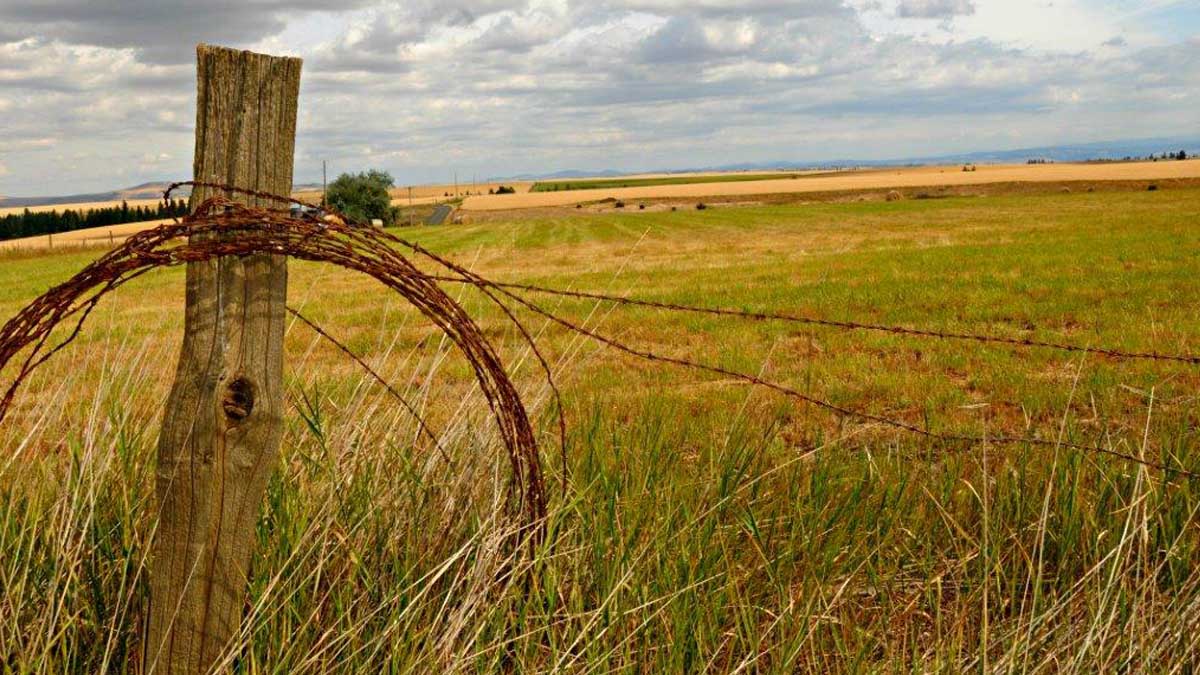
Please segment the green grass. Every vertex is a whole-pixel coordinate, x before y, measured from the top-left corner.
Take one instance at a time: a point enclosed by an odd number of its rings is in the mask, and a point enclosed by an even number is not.
[[[1193,672],[1200,638],[1200,486],[1109,458],[1061,448],[944,447],[688,371],[628,359],[523,314],[553,365],[568,406],[570,479],[562,485],[546,388],[515,331],[486,300],[465,289],[451,288],[500,349],[539,424],[551,496],[548,542],[535,553],[503,546],[509,524],[493,508],[507,480],[501,448],[465,365],[415,313],[367,279],[312,264],[293,264],[289,300],[369,360],[441,429],[454,465],[424,447],[410,418],[337,352],[296,324],[289,325],[286,360],[289,413],[280,466],[263,507],[243,635],[229,652],[236,671],[250,673],[605,672],[981,672]],[[1200,190],[1181,190],[744,208],[575,216],[397,231],[492,278],[637,295],[656,300],[1063,340],[1135,350],[1200,352],[1200,242],[1194,233]],[[179,347],[183,271],[168,270],[140,279],[101,304],[80,340],[37,373],[0,435],[0,673],[139,672],[148,554],[154,526],[154,452],[158,419]],[[1112,447],[1198,470],[1197,368],[725,319],[539,298],[544,305],[639,347],[754,373],[844,405],[944,430],[976,434],[1029,434]],[[0,262],[0,317],[92,260],[96,252],[9,255]]]
[[[756,181],[791,178],[799,178],[805,174],[783,172],[754,174],[746,173],[699,175],[665,176],[645,178],[618,177],[609,179],[538,181],[531,187],[530,192],[545,192],[570,190],[608,189],[619,188],[670,185],[712,183]]]

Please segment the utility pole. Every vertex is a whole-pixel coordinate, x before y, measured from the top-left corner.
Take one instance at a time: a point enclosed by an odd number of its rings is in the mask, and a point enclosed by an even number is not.
[[[323,178],[322,183],[322,197],[321,204],[322,208],[327,208],[326,194],[327,190],[327,164],[326,160],[322,160],[322,174]]]
[[[454,193],[453,193],[456,198],[458,197],[458,179],[457,170],[454,173]]]
[[[413,224],[413,190],[412,186],[408,186],[409,206],[409,226],[411,227]]]

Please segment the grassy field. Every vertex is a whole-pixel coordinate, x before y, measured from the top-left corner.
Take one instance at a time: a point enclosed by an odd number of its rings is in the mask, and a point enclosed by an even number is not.
[[[775,172],[754,174],[748,173],[700,174],[673,176],[668,175],[642,178],[632,177],[617,177],[608,179],[560,180],[535,182],[529,192],[553,192],[569,190],[606,189],[633,187],[736,182],[797,178],[808,173],[803,171],[793,174]]]
[[[367,279],[302,262],[291,266],[290,302],[361,354],[441,430],[449,461],[428,446],[410,417],[349,361],[297,323],[289,325],[286,358],[289,411],[280,467],[264,505],[243,633],[228,662],[246,673],[606,672],[1194,672],[1200,631],[1200,485],[1108,457],[1058,447],[943,446],[690,371],[630,359],[523,314],[553,367],[567,406],[567,478],[560,468],[547,386],[517,333],[494,306],[465,288],[452,290],[496,342],[539,425],[551,495],[548,541],[535,553],[503,545],[512,525],[495,511],[508,479],[502,449],[464,363],[418,315]],[[1159,190],[582,215],[400,231],[491,278],[635,295],[646,299],[1048,339],[1140,350],[1200,352],[1200,244],[1194,228],[1200,190]],[[137,280],[100,305],[80,339],[35,375],[0,434],[0,673],[139,672],[148,546],[154,533],[154,453],[158,420],[179,349],[184,273],[170,269]],[[948,432],[1032,435],[1105,447],[1200,471],[1197,405],[1200,368],[689,315],[540,298],[545,306],[641,348],[761,375],[832,402]],[[0,316],[6,316],[96,256],[97,251],[0,255]]]

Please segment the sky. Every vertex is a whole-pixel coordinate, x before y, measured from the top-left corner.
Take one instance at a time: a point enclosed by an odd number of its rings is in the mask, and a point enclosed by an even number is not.
[[[1200,0],[405,0],[0,0],[0,196],[27,196],[102,191],[147,181],[190,178],[195,108],[195,44],[206,42],[304,58],[296,162],[296,182],[320,181],[322,159],[332,174],[376,168],[390,171],[401,185],[563,170],[686,168],[745,162],[881,159],[1135,138],[1195,136],[1200,129]]]

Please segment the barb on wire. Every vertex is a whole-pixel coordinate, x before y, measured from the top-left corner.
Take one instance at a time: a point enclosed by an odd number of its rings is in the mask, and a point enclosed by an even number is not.
[[[779,312],[757,312],[653,301],[593,292],[568,290],[523,283],[491,282],[496,287],[571,298],[593,300],[629,306],[638,306],[680,312],[768,321],[776,321],[851,330],[884,332],[917,337],[970,341],[1054,350],[1094,355],[1123,360],[1149,360],[1200,364],[1200,355],[1129,351],[1104,347],[1091,347],[1058,342],[984,334],[933,330],[881,324],[834,320]],[[454,283],[471,283],[457,276],[434,275],[436,281]]]

